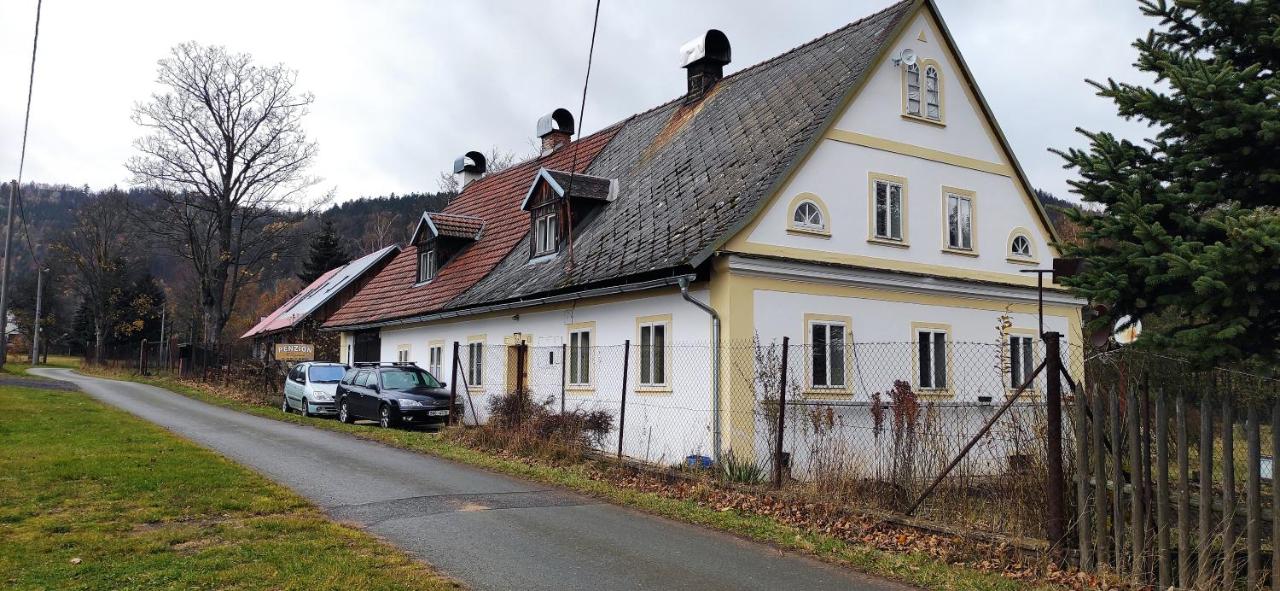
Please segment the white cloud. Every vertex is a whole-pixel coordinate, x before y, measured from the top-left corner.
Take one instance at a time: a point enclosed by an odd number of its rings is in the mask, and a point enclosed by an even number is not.
[[[299,71],[300,86],[317,96],[306,124],[321,150],[314,173],[326,179],[322,187],[337,187],[338,198],[435,189],[435,178],[461,151],[498,147],[527,153],[537,117],[558,106],[578,111],[593,5],[589,0],[472,2],[223,0],[219,2],[59,0],[45,3],[25,179],[102,186],[127,182],[124,164],[140,131],[129,119],[131,106],[154,90],[155,63],[175,44],[191,39],[251,53],[261,62],[282,62]],[[1083,145],[1073,128],[1114,129],[1134,138],[1146,132],[1140,125],[1122,122],[1082,79],[1136,78],[1131,67],[1136,52],[1128,45],[1151,25],[1131,3],[1097,0],[1067,3],[1011,0],[940,0],[941,11],[1033,184],[1064,196],[1068,173],[1046,148]],[[725,30],[734,45],[733,71],[757,63],[885,6],[884,0],[824,0],[810,3],[719,0],[702,2],[606,0],[603,5],[584,127],[589,132],[678,96],[685,86],[676,51],[683,42],[710,27]],[[0,175],[16,176],[25,91],[29,52],[35,0],[0,0]]]

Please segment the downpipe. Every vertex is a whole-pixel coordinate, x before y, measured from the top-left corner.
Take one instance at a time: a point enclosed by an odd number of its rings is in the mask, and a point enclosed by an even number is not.
[[[713,437],[712,446],[712,453],[714,462],[719,463],[721,455],[721,322],[719,314],[710,306],[694,298],[688,291],[690,279],[688,275],[678,278],[678,283],[682,297],[705,312],[711,317],[712,327],[712,406],[713,410],[712,433]]]

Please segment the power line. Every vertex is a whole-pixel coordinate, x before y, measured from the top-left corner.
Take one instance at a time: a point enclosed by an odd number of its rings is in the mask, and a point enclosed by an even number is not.
[[[20,189],[25,166],[25,155],[28,136],[34,84],[34,77],[38,46],[42,0],[37,0],[37,6],[33,39],[33,45],[28,85],[28,93],[25,114],[18,175],[17,200],[22,228],[28,248],[31,253],[33,260],[38,266],[42,264],[31,240],[30,234]]]
[[[601,1],[596,0],[591,38],[589,48],[586,72],[584,80],[577,126],[577,140],[573,142],[569,181],[565,196],[565,215],[568,243],[568,272],[572,273],[574,265],[572,222],[572,208],[568,201],[572,194],[573,183],[577,173],[578,150],[582,134],[586,99],[595,44]]]

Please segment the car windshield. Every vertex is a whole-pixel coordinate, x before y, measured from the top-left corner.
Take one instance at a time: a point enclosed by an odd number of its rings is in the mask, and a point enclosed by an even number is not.
[[[401,369],[388,369],[381,372],[383,388],[387,390],[406,390],[419,387],[438,388],[442,385],[429,373],[421,370]]]
[[[347,370],[343,366],[335,365],[329,365],[327,366],[313,366],[309,368],[308,375],[311,382],[316,383],[335,383],[341,380]]]

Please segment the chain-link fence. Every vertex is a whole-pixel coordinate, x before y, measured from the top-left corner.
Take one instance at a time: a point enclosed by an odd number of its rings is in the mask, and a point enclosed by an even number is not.
[[[714,348],[706,344],[631,343],[602,345],[575,343],[553,346],[460,344],[457,366],[442,377],[456,381],[467,410],[466,424],[488,423],[505,398],[516,394],[552,413],[603,412],[612,418],[608,433],[594,439],[596,451],[662,467],[711,471],[718,477],[746,485],[766,485],[779,471],[789,490],[827,502],[896,512],[908,508],[968,445],[967,451],[915,512],[922,518],[1023,535],[1040,535],[1043,523],[1046,419],[1044,374],[1030,379],[1046,353],[1039,339],[1010,339],[1001,344],[938,341],[886,343],[749,343],[724,345],[718,368]],[[1074,382],[1084,379],[1081,350],[1066,349],[1064,363]],[[1015,393],[1019,395],[1005,412],[1000,411]],[[1071,429],[1065,429],[1069,450]]]

